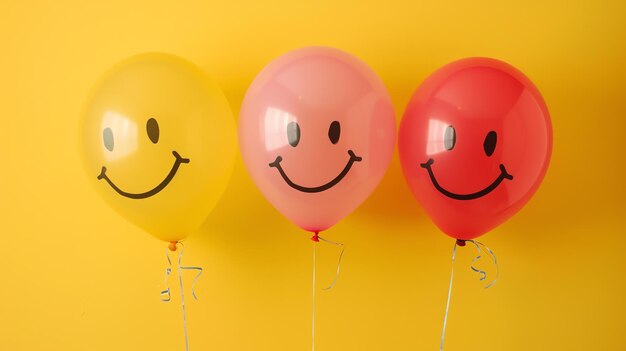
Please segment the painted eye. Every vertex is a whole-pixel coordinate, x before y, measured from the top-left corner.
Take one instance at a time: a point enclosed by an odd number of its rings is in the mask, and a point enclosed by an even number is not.
[[[146,130],[148,133],[148,137],[153,144],[155,144],[159,142],[159,123],[154,118],[150,118],[146,124]]]
[[[497,142],[497,135],[495,131],[491,131],[489,132],[488,132],[485,138],[483,146],[485,152],[488,157],[492,155],[495,150]]]
[[[150,118],[147,122],[146,127],[147,133],[150,140],[155,144],[158,142],[159,138],[159,133],[160,135],[158,122],[154,118]]]
[[[450,125],[446,129],[444,135],[444,147],[449,151],[453,149],[456,143],[456,132],[454,127]]]
[[[114,138],[112,130],[109,128],[105,128],[103,131],[103,142],[106,149],[110,151],[113,151],[114,147]]]
[[[287,135],[289,144],[293,147],[297,146],[300,140],[300,128],[297,122],[290,122],[287,126]]]
[[[330,125],[328,133],[328,136],[332,144],[336,144],[339,141],[341,129],[340,124],[338,121],[333,121]]]

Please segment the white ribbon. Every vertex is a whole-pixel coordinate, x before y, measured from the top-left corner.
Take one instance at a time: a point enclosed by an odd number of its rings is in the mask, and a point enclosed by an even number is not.
[[[480,259],[482,254],[481,245],[486,250],[491,257],[496,267],[496,277],[490,283],[485,286],[486,289],[494,285],[499,276],[499,271],[497,259],[492,250],[482,243],[474,240],[466,240],[460,242],[471,242],[476,247],[478,254],[472,261],[470,267],[472,270],[480,275],[479,280],[483,281],[487,278],[487,274],[484,270],[480,270],[474,267],[473,263]],[[448,293],[445,312],[440,344],[440,351],[443,351],[445,336],[450,304],[454,273],[454,266],[456,250],[460,240],[456,240],[454,244],[451,260],[451,272]],[[460,245],[464,247],[464,244]]]
[[[199,272],[195,277],[192,283],[192,296],[198,301],[195,291],[195,286],[199,277],[203,271],[202,267],[194,266],[181,266],[182,258],[184,251],[184,245],[179,242],[181,248],[178,257],[178,268],[181,297],[181,304],[183,316],[183,321],[185,341],[186,351],[189,351],[189,345],[187,324],[185,304],[183,283],[182,274],[183,270],[195,270]],[[164,282],[166,289],[161,292],[161,300],[168,303],[171,299],[171,291],[167,281],[171,274],[172,268],[171,270],[172,263],[169,254],[169,248],[166,248],[166,258],[168,262],[168,267],[166,267],[165,272]]]

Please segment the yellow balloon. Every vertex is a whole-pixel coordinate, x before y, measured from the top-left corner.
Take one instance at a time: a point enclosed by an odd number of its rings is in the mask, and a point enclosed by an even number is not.
[[[156,52],[132,57],[114,66],[100,79],[87,100],[82,116],[81,147],[88,178],[100,196],[121,215],[157,238],[169,242],[180,241],[196,230],[216,204],[226,187],[233,169],[236,147],[234,118],[225,97],[217,84],[205,77],[199,68],[179,57]]]

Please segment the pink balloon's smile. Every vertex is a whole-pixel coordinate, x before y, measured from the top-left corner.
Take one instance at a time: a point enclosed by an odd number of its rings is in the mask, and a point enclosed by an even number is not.
[[[330,189],[338,183],[347,175],[355,161],[356,162],[362,161],[362,157],[356,156],[352,150],[348,150],[348,153],[350,156],[349,160],[344,168],[339,175],[338,175],[332,180],[323,185],[318,186],[314,187],[307,187],[294,183],[288,176],[283,169],[280,163],[282,160],[282,156],[277,156],[276,160],[268,165],[271,167],[275,167],[278,171],[286,183],[291,187],[302,192],[313,193],[324,191]]]

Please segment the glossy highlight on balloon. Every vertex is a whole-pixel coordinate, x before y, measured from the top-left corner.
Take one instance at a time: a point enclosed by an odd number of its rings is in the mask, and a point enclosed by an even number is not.
[[[548,168],[552,147],[552,129],[549,114],[543,98],[533,83],[520,71],[504,62],[488,58],[468,58],[451,63],[434,72],[415,92],[406,109],[400,126],[399,139],[400,158],[405,178],[415,197],[438,227],[451,237],[462,240],[473,239],[487,232],[517,213],[530,199],[538,188]]]
[[[360,60],[340,50],[323,47],[308,47],[289,52],[269,64],[254,80],[247,92],[242,105],[239,122],[239,141],[245,164],[254,182],[272,205],[293,222],[307,231],[317,232],[327,229],[349,214],[367,198],[382,178],[390,162],[395,142],[395,117],[389,94],[378,76]]]

